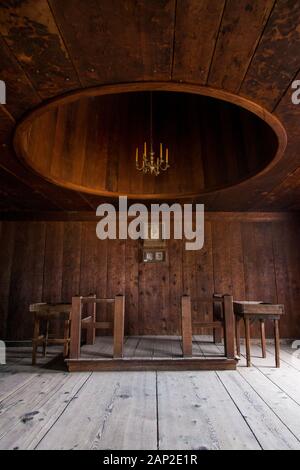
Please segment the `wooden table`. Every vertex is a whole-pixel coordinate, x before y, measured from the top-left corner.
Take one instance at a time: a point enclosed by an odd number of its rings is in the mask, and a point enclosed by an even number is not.
[[[33,343],[32,364],[35,365],[36,363],[37,350],[40,345],[43,347],[43,355],[46,355],[47,344],[60,344],[64,346],[64,357],[68,356],[70,337],[70,321],[72,305],[67,303],[36,303],[30,305],[29,310],[34,316],[34,330],[32,342]],[[63,338],[53,338],[49,339],[49,322],[52,320],[60,320],[64,322],[64,333]],[[45,333],[41,334],[41,321],[45,321],[46,325]]]
[[[237,354],[240,355],[240,321],[244,320],[245,329],[246,349],[247,367],[251,366],[250,328],[251,321],[260,321],[261,334],[262,354],[264,359],[266,355],[265,321],[270,320],[274,322],[275,351],[276,363],[276,367],[280,368],[280,348],[279,325],[279,321],[284,312],[284,305],[272,304],[260,302],[240,301],[234,301],[234,311],[236,322],[236,336]]]

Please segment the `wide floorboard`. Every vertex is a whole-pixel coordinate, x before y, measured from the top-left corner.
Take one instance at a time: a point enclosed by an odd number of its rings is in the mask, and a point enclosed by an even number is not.
[[[242,356],[237,371],[200,371],[156,372],[151,371],[66,373],[64,364],[57,348],[49,348],[47,358],[40,357],[37,366],[32,368],[30,358],[31,348],[8,349],[7,365],[0,367],[0,449],[193,449],[300,449],[300,351],[295,351],[287,344],[282,345],[281,352],[282,365],[280,369],[274,368],[274,347],[268,343],[268,359],[262,359],[260,348],[253,343],[253,366],[246,369],[245,352],[242,345]],[[127,357],[178,357],[181,353],[180,339],[175,337],[145,338],[127,338],[125,348]],[[214,345],[208,337],[194,337],[193,354],[205,357],[217,357],[223,354],[223,347]],[[108,357],[111,353],[110,339],[101,338],[101,354]],[[84,354],[99,354],[99,347],[85,347]]]

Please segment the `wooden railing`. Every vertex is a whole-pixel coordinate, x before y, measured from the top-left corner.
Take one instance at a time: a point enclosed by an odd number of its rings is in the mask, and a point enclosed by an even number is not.
[[[113,331],[114,344],[113,349],[113,358],[119,358],[123,357],[124,333],[125,298],[123,295],[118,295],[113,298],[104,298],[100,299],[95,296],[83,297],[73,297],[72,300],[71,323],[70,346],[70,359],[80,359],[81,337],[82,328],[87,330],[87,340],[88,344],[94,344],[95,340],[95,333],[96,329],[112,329]],[[102,322],[96,321],[96,306],[101,303],[114,304],[114,310],[113,321],[109,322]],[[93,304],[93,310],[92,315],[82,319],[82,312],[84,304]]]
[[[220,342],[221,338],[220,332],[224,331],[224,336],[225,356],[229,359],[235,358],[235,333],[234,324],[233,297],[230,295],[214,295],[210,302],[213,302],[214,318],[212,322],[192,321],[191,297],[188,295],[184,295],[181,300],[182,324],[182,342],[183,356],[188,357],[192,356],[192,337],[193,327],[210,328],[214,330],[214,342]],[[216,312],[220,306],[219,313]]]

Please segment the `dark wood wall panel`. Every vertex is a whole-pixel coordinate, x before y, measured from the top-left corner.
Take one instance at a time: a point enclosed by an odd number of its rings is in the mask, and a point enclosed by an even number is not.
[[[63,243],[63,260],[62,283],[62,301],[68,301],[71,297],[80,293],[80,277],[81,259],[82,223],[66,222],[65,225]]]
[[[64,222],[51,222],[47,223],[46,240],[45,252],[44,271],[43,299],[46,302],[60,302],[62,294],[63,264],[63,252],[64,230]]]
[[[26,222],[1,222],[0,229],[0,301],[0,338],[20,340],[31,338],[33,324],[27,307],[31,302],[48,301],[70,301],[73,295],[95,293],[100,297],[111,297],[117,294],[126,294],[126,332],[130,334],[174,334],[180,332],[180,298],[182,294],[191,294],[193,301],[193,315],[196,320],[209,320],[212,314],[211,305],[207,300],[213,292],[232,293],[237,300],[258,300],[283,303],[286,308],[286,315],[281,324],[282,337],[300,337],[300,255],[298,250],[300,230],[300,222],[296,218],[286,217],[279,218],[271,214],[262,219],[262,215],[256,218],[249,214],[227,217],[207,215],[204,248],[200,251],[185,251],[184,241],[170,240],[167,247],[168,255],[166,264],[148,265],[141,263],[139,242],[130,240],[100,241],[95,236],[96,221]],[[105,319],[111,315],[111,310],[98,308],[98,318]],[[256,327],[252,333],[259,333]]]
[[[41,302],[43,289],[44,279],[45,246],[46,224],[42,222],[34,222],[30,223],[22,222],[17,222],[15,226],[14,243],[14,247],[10,277],[9,301],[7,325],[7,330],[6,337],[18,340],[25,338],[30,338],[32,334],[32,320],[31,315],[28,311],[28,305],[32,302]],[[1,249],[7,249],[4,245]]]
[[[0,337],[6,337],[7,323],[9,303],[9,295],[12,266],[14,243],[15,227],[15,223],[1,223],[0,228],[0,330],[1,332]]]

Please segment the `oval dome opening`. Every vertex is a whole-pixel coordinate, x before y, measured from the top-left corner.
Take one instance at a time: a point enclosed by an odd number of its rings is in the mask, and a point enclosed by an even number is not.
[[[181,198],[195,196],[232,186],[259,173],[278,157],[279,139],[274,127],[257,115],[244,107],[211,96],[168,90],[153,91],[153,135],[154,149],[158,155],[160,141],[169,149],[170,169],[156,176],[137,171],[135,158],[137,146],[142,151],[145,140],[149,142],[150,125],[149,110],[149,90],[112,93],[110,86],[110,92],[106,94],[89,91],[88,95],[77,94],[59,99],[35,111],[22,122],[17,130],[15,141],[17,152],[31,168],[48,180],[64,187],[94,194],[109,196],[126,195],[130,198],[152,199],[165,198]]]

